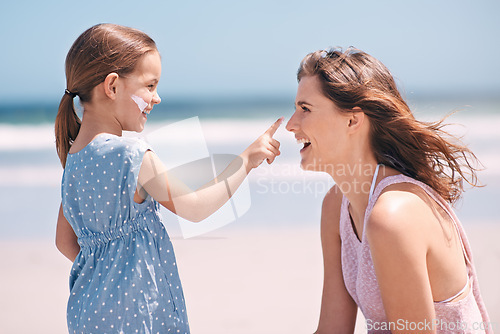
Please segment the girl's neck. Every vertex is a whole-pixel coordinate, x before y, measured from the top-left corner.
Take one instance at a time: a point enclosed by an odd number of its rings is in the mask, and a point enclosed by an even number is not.
[[[84,131],[92,134],[96,135],[100,133],[108,133],[113,134],[118,136],[122,136],[123,131],[121,125],[114,119],[108,119],[105,117],[97,117],[100,116],[90,113],[83,116],[80,132]]]
[[[104,112],[98,113],[90,109],[85,109],[82,120],[79,132],[71,147],[70,152],[71,153],[77,152],[88,144],[98,135],[102,133],[106,133],[113,134],[117,136],[122,136],[122,127],[116,120],[110,117],[106,117]]]

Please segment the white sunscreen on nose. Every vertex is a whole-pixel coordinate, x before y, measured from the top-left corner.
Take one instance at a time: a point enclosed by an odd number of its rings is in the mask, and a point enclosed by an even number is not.
[[[148,105],[141,97],[135,95],[131,95],[131,97],[137,105],[142,113],[143,112],[144,112]]]

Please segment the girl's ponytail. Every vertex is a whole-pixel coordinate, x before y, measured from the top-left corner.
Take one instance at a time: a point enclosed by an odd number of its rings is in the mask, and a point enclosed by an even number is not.
[[[65,167],[67,156],[72,144],[79,132],[81,121],[76,113],[73,100],[74,94],[66,91],[61,100],[55,122],[56,149],[63,168]]]

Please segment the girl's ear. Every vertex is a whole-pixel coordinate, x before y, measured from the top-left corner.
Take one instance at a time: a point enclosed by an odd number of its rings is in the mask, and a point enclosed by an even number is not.
[[[348,126],[349,132],[353,133],[359,130],[362,126],[364,122],[365,116],[366,116],[362,109],[358,107],[354,107],[350,113],[349,112],[348,122]]]
[[[116,97],[117,83],[119,76],[117,73],[111,73],[106,76],[106,77],[103,83],[104,93],[105,91],[106,96],[113,100],[115,100]]]

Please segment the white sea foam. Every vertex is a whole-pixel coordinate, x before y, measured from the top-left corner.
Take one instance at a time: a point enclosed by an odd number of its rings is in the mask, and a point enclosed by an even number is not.
[[[231,143],[244,143],[249,144],[268,129],[274,123],[274,119],[212,119],[208,120],[200,120],[201,126],[208,145],[215,145]],[[55,148],[54,128],[52,124],[32,125],[14,125],[0,124],[0,151],[13,150],[31,150],[51,148]],[[500,115],[490,114],[476,117],[466,116],[454,116],[448,120],[455,125],[447,127],[450,131],[459,135],[465,135],[464,141],[473,143],[479,141],[488,146],[488,142],[496,145],[500,140]],[[285,130],[286,119],[276,133],[275,138],[286,144],[295,142],[293,134]],[[147,134],[173,122],[147,123],[144,134]]]
[[[273,122],[273,120],[202,120],[200,121],[204,135],[208,144],[212,145],[232,143],[250,143],[267,130]],[[16,125],[0,124],[0,151],[50,149],[55,147],[55,143],[54,126],[51,124],[33,125]],[[153,123],[147,124],[144,133],[146,135],[173,122],[163,122],[161,123]],[[277,138],[282,136],[284,126],[283,124],[276,134]],[[287,132],[284,137],[290,137],[293,141],[293,135]],[[142,134],[128,133],[128,136],[140,136]],[[187,133],[185,139],[190,135]]]
[[[49,124],[37,125],[12,125],[0,124],[0,151],[31,150],[47,149],[51,148],[55,149],[55,143],[54,126]]]
[[[34,186],[59,186],[62,171],[55,153],[55,142],[53,125],[49,124],[37,125],[9,125],[1,124],[0,129],[0,186],[13,186],[17,185]],[[464,142],[468,143],[487,169],[481,175],[492,176],[500,176],[500,155],[497,147],[500,142],[500,115],[483,115],[479,117],[461,117],[454,116],[450,121],[463,125],[450,127],[453,133],[465,135]],[[213,120],[200,120],[202,131],[211,155],[217,153],[237,154],[242,153],[234,149],[243,149],[268,129],[275,120],[271,119],[257,119],[253,120],[233,119]],[[300,145],[296,144],[293,134],[285,130],[283,124],[274,137],[280,141],[282,153],[270,167],[265,163],[251,174],[250,182],[256,182],[265,178],[272,178],[276,180],[305,180],[321,182],[325,182],[325,175],[321,173],[305,172],[300,169]],[[185,149],[189,150],[190,137],[189,133],[178,133],[176,145],[185,145]],[[138,134],[145,136],[163,127],[169,123],[150,123],[143,134]],[[27,154],[37,153],[37,158],[32,159]],[[48,156],[47,159],[38,160],[40,156]],[[126,136],[136,136],[136,133],[127,133]]]

